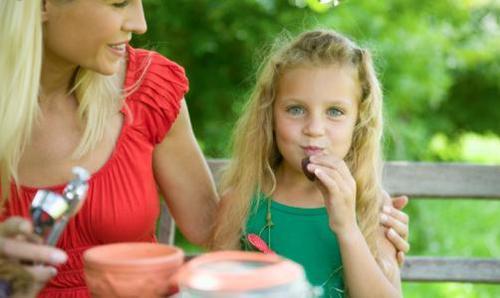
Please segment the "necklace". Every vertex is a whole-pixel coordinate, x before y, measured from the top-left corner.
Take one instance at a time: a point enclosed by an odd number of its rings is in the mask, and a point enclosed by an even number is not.
[[[259,230],[258,234],[252,234],[252,233],[243,235],[242,240],[243,247],[248,250],[249,249],[257,250],[264,253],[277,253],[272,250],[272,243],[271,230],[275,225],[272,219],[272,198],[267,198],[266,214],[265,223],[263,227]],[[316,288],[320,289],[315,291],[318,296],[325,294],[327,294],[323,297],[343,297],[344,293],[343,289],[332,286],[327,291],[326,287],[331,280],[335,277],[342,273],[343,266],[341,264],[340,266],[332,269],[327,278],[327,279],[318,286]],[[264,239],[263,235],[267,236],[267,241],[263,240]],[[325,290],[328,293],[324,293]]]

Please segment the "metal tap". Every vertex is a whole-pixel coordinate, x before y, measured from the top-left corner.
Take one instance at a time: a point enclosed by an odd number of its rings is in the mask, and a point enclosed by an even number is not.
[[[39,190],[36,194],[31,205],[31,214],[35,232],[43,238],[45,243],[49,245],[55,245],[66,226],[70,218],[76,214],[82,206],[87,194],[88,186],[88,181],[90,177],[88,171],[80,167],[75,167],[71,170],[75,176],[66,186],[62,194],[60,194],[46,190]]]

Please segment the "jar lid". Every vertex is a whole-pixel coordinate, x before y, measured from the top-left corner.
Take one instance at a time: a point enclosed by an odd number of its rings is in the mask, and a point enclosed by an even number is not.
[[[305,281],[305,276],[303,268],[299,264],[274,254],[264,254],[256,252],[230,251],[221,251],[217,252],[207,253],[195,258],[186,264],[180,269],[178,277],[180,288],[194,289],[201,291],[246,291],[259,290],[281,286]]]

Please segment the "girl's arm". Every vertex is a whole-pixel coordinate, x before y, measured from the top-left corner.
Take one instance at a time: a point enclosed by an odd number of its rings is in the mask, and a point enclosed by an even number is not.
[[[379,252],[379,258],[385,271],[385,274],[373,257],[363,235],[357,226],[352,232],[342,233],[338,235],[344,270],[344,274],[349,290],[351,297],[402,297],[401,287],[400,272],[396,256],[397,252],[394,246],[387,237],[387,233],[383,227],[378,227],[377,244]],[[386,194],[385,203],[386,206],[391,204],[390,197]]]
[[[369,249],[367,244],[359,228],[356,227],[352,230],[336,235],[338,236],[344,271],[344,277],[351,297],[402,297],[399,266],[395,257],[396,251],[394,247],[385,236],[382,228],[379,228],[378,239],[378,243],[379,255],[385,270],[388,274],[386,276],[375,260]]]
[[[351,297],[402,297],[399,270],[396,258],[396,251],[394,247],[385,236],[383,227],[378,226],[377,243],[380,257],[386,273],[380,268],[372,254],[360,229],[357,224],[355,208],[356,188],[356,183],[344,161],[334,156],[311,156],[308,171],[314,172],[319,181],[316,182],[325,200],[325,205],[329,214],[330,228],[336,233],[339,243],[343,266],[345,281]]]
[[[212,227],[218,199],[213,179],[203,155],[193,133],[186,104],[183,99],[180,113],[164,140],[155,148],[153,156],[153,164],[156,181],[166,201],[172,215],[183,234],[190,242],[200,245],[206,244]]]

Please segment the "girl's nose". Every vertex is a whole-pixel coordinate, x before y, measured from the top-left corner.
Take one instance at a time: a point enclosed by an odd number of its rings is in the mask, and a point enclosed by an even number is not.
[[[306,122],[304,128],[304,132],[306,135],[313,136],[320,136],[324,134],[324,128],[325,128],[324,124],[324,120],[322,117],[318,116],[311,116]]]
[[[130,32],[137,34],[144,34],[147,30],[147,24],[145,19],[142,1],[135,1],[130,6],[127,17],[122,27],[123,31]]]

